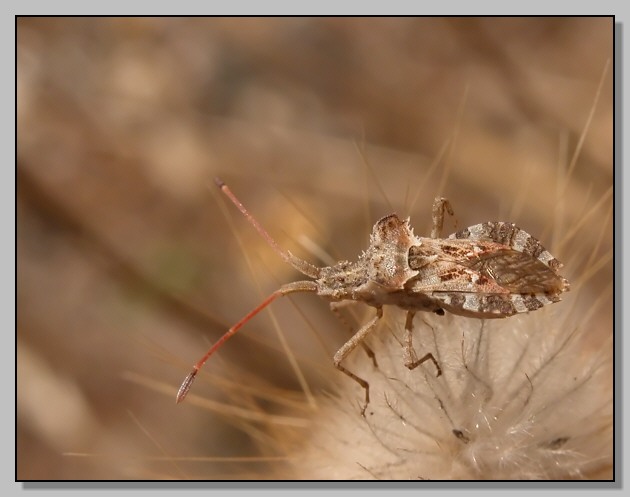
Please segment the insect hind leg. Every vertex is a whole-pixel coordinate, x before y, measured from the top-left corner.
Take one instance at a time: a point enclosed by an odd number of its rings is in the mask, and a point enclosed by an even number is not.
[[[444,220],[444,212],[446,211],[450,216],[454,216],[454,212],[449,200],[443,197],[436,197],[433,204],[432,211],[432,220],[433,224],[431,234],[431,238],[436,239],[441,238]]]
[[[353,373],[340,364],[365,338],[374,328],[383,315],[382,308],[378,306],[376,316],[362,327],[337,351],[333,359],[335,367],[358,383],[365,391],[365,402],[361,410],[361,415],[365,417],[365,411],[370,400],[369,393],[369,384],[367,381]]]
[[[436,377],[439,377],[442,373],[441,367],[431,352],[424,355],[422,358],[418,359],[412,343],[413,325],[413,319],[416,313],[412,311],[408,311],[407,314],[405,326],[405,342],[403,354],[404,364],[409,370],[412,370],[419,366],[428,360],[432,361],[437,370]]]

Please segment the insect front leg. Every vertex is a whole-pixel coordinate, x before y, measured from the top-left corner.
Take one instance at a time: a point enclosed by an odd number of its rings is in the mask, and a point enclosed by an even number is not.
[[[362,327],[337,351],[333,359],[335,367],[361,385],[365,391],[365,403],[361,411],[361,415],[365,417],[365,411],[369,402],[369,385],[367,381],[359,377],[342,366],[341,363],[365,338],[374,328],[383,315],[382,307],[377,307],[376,310],[377,311],[376,316]]]
[[[417,356],[412,344],[413,323],[413,319],[416,313],[412,311],[408,311],[407,314],[405,326],[405,342],[403,354],[404,365],[409,369],[412,370],[428,360],[431,360],[434,364],[437,370],[436,378],[442,374],[441,368],[432,353],[425,354],[421,359],[417,359]]]
[[[449,200],[445,198],[441,197],[437,197],[434,201],[432,209],[432,220],[433,224],[431,234],[431,238],[435,239],[437,238],[441,238],[443,226],[444,218],[444,211],[446,210],[449,215],[453,216],[454,212],[451,205]]]
[[[340,311],[341,308],[346,307],[350,305],[356,305],[356,301],[347,300],[335,302],[330,302],[330,307],[331,311],[339,321],[343,324],[346,329],[350,331],[350,335],[354,335],[354,328],[349,324],[347,320]],[[376,356],[372,349],[364,342],[366,341],[361,341],[360,344],[364,350],[367,356],[372,360],[374,367],[379,368],[376,360]]]

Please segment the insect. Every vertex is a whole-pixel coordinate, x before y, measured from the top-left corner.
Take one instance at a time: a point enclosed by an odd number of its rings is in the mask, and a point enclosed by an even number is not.
[[[442,239],[441,235],[445,212],[453,216],[451,204],[446,198],[435,198],[432,211],[433,227],[429,238],[415,236],[408,219],[402,220],[395,214],[386,215],[374,225],[368,247],[355,262],[343,261],[328,267],[317,267],[281,248],[220,179],[216,178],[215,183],[277,253],[297,270],[312,279],[287,283],[272,293],[226,332],[195,365],[180,387],[175,400],[179,403],[185,398],[199,370],[214,352],[248,321],[278,297],[298,292],[313,292],[334,304],[348,300],[362,302],[376,309],[376,315],[361,327],[335,354],[333,360],[335,367],[358,383],[365,391],[365,401],[361,412],[363,416],[370,400],[368,382],[344,367],[341,362],[366,338],[383,316],[383,305],[393,305],[407,311],[403,353],[404,365],[411,370],[430,360],[440,376],[441,368],[431,352],[418,359],[412,343],[413,321],[416,312],[423,311],[443,315],[445,311],[458,315],[481,319],[502,318],[538,309],[545,305],[559,301],[562,293],[569,290],[569,283],[558,272],[562,265],[533,237],[513,224],[504,222],[486,222],[469,227]]]

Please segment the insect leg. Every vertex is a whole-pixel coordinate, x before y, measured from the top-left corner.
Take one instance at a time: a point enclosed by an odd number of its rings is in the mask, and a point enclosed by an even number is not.
[[[330,302],[330,307],[331,311],[340,322],[349,330],[351,335],[354,335],[354,330],[347,320],[340,311],[341,308],[350,305],[356,304],[356,302],[347,300],[346,301],[334,302]],[[363,341],[360,344],[364,350],[367,356],[372,360],[374,367],[378,367],[375,354],[371,348]]]
[[[434,201],[432,209],[432,220],[433,224],[431,234],[431,238],[435,239],[437,238],[441,238],[443,226],[444,218],[444,211],[446,210],[449,215],[453,216],[454,212],[451,205],[449,200],[445,198],[441,197],[437,197]]]
[[[342,366],[341,363],[348,355],[351,352],[358,346],[372,330],[383,315],[382,307],[376,307],[376,316],[362,327],[337,351],[333,359],[335,367],[361,385],[365,391],[365,403],[361,411],[361,415],[365,417],[365,411],[369,402],[369,386],[368,382],[353,373]]]
[[[412,370],[428,360],[431,360],[434,364],[437,370],[436,378],[442,374],[441,368],[432,353],[425,354],[421,359],[417,359],[417,356],[412,344],[413,323],[413,319],[416,313],[412,311],[408,311],[407,314],[405,326],[405,344],[403,354],[404,364],[408,369]]]

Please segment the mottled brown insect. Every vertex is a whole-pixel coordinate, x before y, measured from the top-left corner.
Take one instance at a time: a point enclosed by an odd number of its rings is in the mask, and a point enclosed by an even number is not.
[[[433,205],[433,229],[429,238],[415,236],[408,220],[401,220],[395,213],[384,217],[373,226],[369,246],[356,262],[343,261],[328,267],[316,267],[281,248],[251,215],[223,182],[217,178],[215,183],[283,259],[311,279],[284,284],[225,333],[194,366],[178,390],[177,403],[185,398],[198,371],[213,353],[249,320],[278,297],[297,292],[312,292],[331,301],[331,305],[346,300],[362,302],[376,308],[376,315],[359,329],[334,355],[334,366],[361,385],[365,391],[365,403],[362,410],[363,415],[369,402],[369,383],[342,366],[342,362],[365,338],[374,328],[383,315],[382,306],[394,305],[407,311],[403,357],[405,366],[412,370],[430,359],[440,376],[442,370],[433,355],[428,353],[418,360],[412,342],[413,318],[417,311],[430,311],[441,315],[446,311],[454,314],[481,319],[504,318],[519,313],[532,311],[559,300],[562,293],[569,290],[569,284],[557,271],[563,266],[533,237],[510,222],[486,222],[472,226],[441,239],[445,210],[452,216],[453,212],[447,198],[436,198]]]

